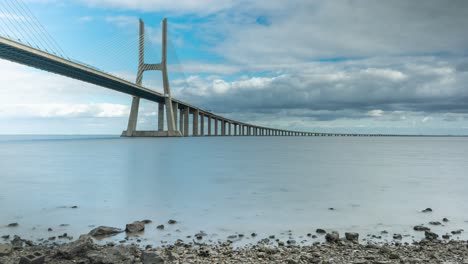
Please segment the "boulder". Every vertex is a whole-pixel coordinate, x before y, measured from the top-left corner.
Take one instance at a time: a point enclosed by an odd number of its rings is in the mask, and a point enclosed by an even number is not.
[[[160,224],[162,225],[158,225],[156,228],[160,230],[164,230],[165,226],[164,228],[164,225]]]
[[[425,238],[429,240],[436,240],[438,237],[438,235],[430,231],[425,231]]]
[[[168,221],[168,224],[172,224],[170,225],[175,224],[178,223],[176,222],[178,221],[172,219]]]
[[[427,208],[423,210],[420,212],[427,213],[434,211],[430,208]]]
[[[95,228],[88,233],[88,235],[95,237],[103,237],[115,235],[120,233],[125,232],[121,229],[112,227],[102,226],[100,226]]]
[[[330,233],[328,233],[326,234],[325,238],[328,243],[335,243],[339,241],[339,233],[335,231],[334,231]]]
[[[441,225],[441,222],[437,221],[432,221],[430,222],[429,223],[429,224],[434,225]]]
[[[324,234],[327,232],[323,229],[322,229],[318,228],[320,229],[316,229],[316,233],[320,234]]]
[[[119,245],[119,246],[107,248],[97,251],[89,251],[86,255],[87,258],[92,260],[92,263],[106,264],[129,263],[134,263],[135,258],[138,254],[138,251],[136,247]]]
[[[56,256],[58,256],[67,259],[72,259],[76,257],[80,257],[85,255],[88,251],[94,249],[94,245],[93,241],[91,237],[87,235],[82,235],[78,240],[65,244],[61,246],[57,249]]]
[[[413,230],[414,229],[416,231],[430,231],[430,228],[422,226],[414,226]]]
[[[358,233],[350,232],[346,232],[345,234],[345,238],[349,241],[358,242],[359,238],[359,234]]]
[[[126,227],[125,231],[129,233],[135,233],[144,231],[145,227],[145,226],[144,222],[138,221],[136,221],[132,223],[126,225]]]
[[[165,263],[164,260],[158,253],[149,251],[144,251],[141,256],[142,263],[145,264],[163,264]]]

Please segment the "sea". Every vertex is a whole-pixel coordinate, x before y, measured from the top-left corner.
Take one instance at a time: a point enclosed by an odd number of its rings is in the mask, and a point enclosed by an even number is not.
[[[305,244],[324,241],[322,235],[312,238],[318,228],[337,231],[343,236],[344,232],[358,232],[363,243],[371,241],[392,242],[394,234],[403,234],[403,241],[420,240],[425,234],[413,230],[414,225],[423,225],[440,235],[461,229],[467,230],[451,237],[455,239],[468,239],[468,137],[248,137],[122,138],[115,136],[28,136],[0,136],[0,235],[16,235],[35,241],[64,234],[77,238],[98,226],[110,226],[125,229],[126,224],[139,220],[149,219],[153,222],[147,225],[144,232],[136,235],[122,234],[102,240],[102,244],[111,241],[139,241],[143,244],[158,245],[172,243],[178,239],[193,241],[195,233],[204,232],[203,242],[215,243],[229,239],[239,246],[248,245],[273,235],[277,238]],[[420,212],[427,208],[433,209],[430,213]],[[170,219],[177,220],[176,224],[167,224]],[[11,223],[18,223],[18,227],[7,227]],[[161,223],[165,226],[164,230],[156,229]],[[440,222],[440,225],[429,225],[431,221]]]

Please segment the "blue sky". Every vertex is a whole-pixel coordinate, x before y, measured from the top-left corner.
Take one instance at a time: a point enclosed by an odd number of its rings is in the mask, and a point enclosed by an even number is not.
[[[332,132],[427,134],[468,134],[468,36],[465,31],[468,26],[468,3],[464,1],[404,1],[378,2],[365,0],[345,1],[317,1],[299,0],[287,1],[202,0],[198,1],[122,0],[20,0],[25,3],[70,58],[84,62],[121,77],[134,81],[136,72],[138,17],[146,22],[147,62],[157,62],[160,58],[160,21],[168,16],[171,45],[169,52],[169,66],[173,96],[232,118],[261,125],[309,131]],[[3,134],[119,134],[126,126],[130,102],[130,96],[5,61],[0,61],[0,128]],[[138,127],[142,129],[155,129],[157,105],[143,101]],[[27,24],[27,18],[18,18],[13,8],[17,0],[6,0],[0,7],[0,25],[7,26],[11,22]],[[145,74],[145,86],[162,91],[159,72]]]

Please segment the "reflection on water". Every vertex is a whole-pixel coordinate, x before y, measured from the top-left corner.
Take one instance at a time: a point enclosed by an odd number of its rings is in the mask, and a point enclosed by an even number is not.
[[[258,233],[259,237],[292,231],[294,235],[301,236],[320,228],[378,234],[385,229],[392,233],[414,234],[411,228],[417,224],[426,224],[430,221],[441,221],[445,216],[451,220],[446,225],[431,228],[440,234],[460,228],[467,230],[468,194],[465,189],[468,184],[468,138],[325,138],[303,137],[220,137],[156,139],[127,139],[115,137],[22,137],[2,136],[0,140],[0,234],[16,234],[32,238],[45,237],[66,232],[75,236],[89,231],[92,225],[107,225],[121,227],[134,220],[151,219],[155,222],[148,226],[144,236],[151,243],[158,243],[162,240],[172,241],[203,230],[217,239],[236,233]],[[155,225],[165,223],[170,219],[176,219],[180,223],[157,232]],[[3,227],[12,221],[21,225],[15,229]],[[427,206],[435,210],[429,214],[419,213]],[[54,232],[47,232],[47,227],[52,227]],[[68,208],[77,204],[77,209]]]

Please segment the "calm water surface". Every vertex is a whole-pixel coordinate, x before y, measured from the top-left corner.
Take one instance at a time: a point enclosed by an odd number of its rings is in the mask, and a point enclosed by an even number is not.
[[[257,232],[260,238],[273,234],[286,237],[289,229],[297,240],[318,228],[360,232],[362,238],[367,234],[379,234],[381,230],[389,230],[388,239],[394,233],[414,235],[416,239],[422,236],[412,231],[414,225],[450,218],[450,223],[432,229],[440,234],[457,229],[468,229],[468,138],[388,138],[266,137],[221,137],[154,139],[127,139],[115,137],[53,136],[1,136],[0,141],[0,235],[15,234],[34,239],[66,233],[76,236],[89,231],[92,225],[106,225],[124,228],[125,224],[135,220],[150,219],[154,221],[141,236],[149,243],[156,244],[192,235],[201,230],[207,232],[212,240],[223,239],[232,234]],[[155,226],[174,218],[180,223],[157,232]],[[419,212],[429,206],[435,211],[427,215]],[[12,222],[19,222],[19,228],[9,228],[4,226]],[[123,234],[112,239],[122,240]],[[47,227],[52,227],[55,231],[47,232]],[[68,208],[76,204],[78,209]],[[460,238],[468,238],[465,232]]]

